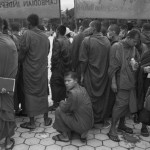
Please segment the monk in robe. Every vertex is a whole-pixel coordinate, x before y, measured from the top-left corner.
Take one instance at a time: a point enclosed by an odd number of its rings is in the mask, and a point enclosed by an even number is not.
[[[84,87],[82,87],[78,84],[77,80],[77,74],[74,72],[69,72],[65,74],[64,79],[67,91],[67,97],[65,101],[64,100],[60,102],[59,107],[56,109],[55,114],[55,121],[53,125],[53,126],[57,131],[62,133],[52,137],[54,140],[59,141],[68,142],[71,137],[71,132],[75,132],[79,134],[80,134],[82,142],[83,141],[85,141],[88,130],[92,128],[94,120],[93,118],[93,114],[92,105],[88,94]]]
[[[93,35],[87,37],[83,40],[79,54],[79,58],[81,71],[81,84],[83,84],[87,91],[90,97],[92,103],[94,115],[94,120],[95,126],[104,125],[105,125],[105,114],[104,110],[107,109],[108,103],[105,103],[109,97],[109,94],[110,88],[108,88],[109,80],[108,75],[109,57],[110,43],[107,37],[103,36],[100,32],[101,28],[101,23],[98,21],[92,21],[89,26],[93,29]]]
[[[135,89],[136,83],[136,72],[138,67],[139,55],[137,50],[135,46],[140,37],[140,33],[136,30],[131,30],[128,34],[126,38],[124,40],[114,44],[110,52],[110,58],[109,75],[112,82],[111,85],[112,90],[116,93],[116,99],[112,114],[112,125],[110,130],[108,134],[109,138],[114,141],[119,142],[120,140],[118,137],[116,129],[117,122],[120,120],[118,127],[119,130],[122,131],[132,134],[133,130],[125,125],[125,116],[129,113],[135,113],[137,112],[136,93],[136,87]]]
[[[1,139],[6,138],[5,143],[5,149],[12,149],[14,145],[14,141],[15,142],[13,138],[11,138],[14,134],[16,126],[15,119],[14,109],[14,105],[13,92],[11,92],[7,93],[6,89],[0,89],[0,140],[3,140]],[[14,42],[13,41],[8,35],[2,33],[3,20],[0,17],[0,77],[7,78],[11,78],[15,79],[17,73],[18,61],[18,56],[17,49]]]
[[[20,46],[19,61],[22,63],[23,67],[23,78],[25,101],[25,109],[27,114],[30,119],[30,122],[27,122],[20,125],[23,128],[31,129],[35,129],[36,127],[34,119],[35,116],[42,114],[44,114],[44,122],[46,126],[50,125],[52,123],[52,119],[48,117],[48,61],[49,45],[49,41],[46,35],[37,27],[39,23],[39,17],[35,14],[30,14],[27,19],[29,27],[29,31],[28,29],[23,35],[20,42]]]
[[[54,101],[54,105],[53,105],[52,109],[54,109],[58,107],[60,101],[65,99],[66,97],[66,88],[64,82],[64,74],[65,72],[70,70],[71,69],[70,60],[70,48],[71,44],[69,40],[65,35],[66,31],[66,27],[64,25],[60,25],[57,29],[56,35],[57,33],[57,35],[53,42],[52,56],[51,59],[51,68],[52,74],[50,82],[52,95],[52,100]]]

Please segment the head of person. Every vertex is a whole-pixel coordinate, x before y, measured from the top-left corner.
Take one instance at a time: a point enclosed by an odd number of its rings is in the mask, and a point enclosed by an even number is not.
[[[37,26],[41,31],[45,31],[45,29],[43,25],[39,25]]]
[[[39,19],[38,15],[34,14],[32,14],[28,16],[27,19],[28,24],[28,28],[31,29],[38,26],[39,24]]]
[[[104,36],[108,35],[107,34],[107,32],[109,25],[109,24],[108,20],[105,20],[101,22],[101,31]]]
[[[58,27],[56,31],[56,35],[58,36],[59,35],[64,36],[66,33],[66,26],[62,25],[58,26]]]
[[[150,23],[144,23],[141,30],[143,32],[149,32],[150,30]]]
[[[111,24],[108,29],[107,36],[110,40],[111,40],[115,39],[113,38],[119,36],[120,30],[119,26],[116,24]]]
[[[10,26],[11,30],[11,31],[18,32],[19,32],[20,28],[20,27],[19,23],[15,22],[13,22],[13,24],[12,22]]]
[[[93,31],[93,33],[99,33],[101,30],[101,22],[97,20],[93,20],[95,21],[90,22],[89,26]]]
[[[128,32],[128,26],[125,24],[123,24],[122,26],[121,24],[120,31],[119,35],[120,39],[124,39],[126,36]]]
[[[138,30],[134,29],[130,30],[132,31],[129,31],[126,37],[126,40],[129,46],[133,47],[137,45],[140,40],[140,32]]]
[[[78,77],[76,72],[74,72],[70,71],[70,72],[65,73],[64,78],[65,85],[67,90],[68,91],[74,88],[78,83]]]
[[[9,25],[7,20],[5,19],[3,19],[3,33],[5,34],[9,34]]]

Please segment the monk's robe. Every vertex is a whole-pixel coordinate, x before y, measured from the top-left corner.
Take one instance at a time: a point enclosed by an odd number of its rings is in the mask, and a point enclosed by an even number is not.
[[[47,37],[43,32],[36,28],[34,28],[34,29],[26,31],[22,37],[20,41],[20,46],[19,59],[22,63],[23,67],[23,78],[25,102],[25,106],[26,112],[29,117],[31,117],[48,112],[48,63],[49,43],[49,41]]]
[[[81,63],[86,66],[85,72],[83,71],[80,72],[84,72],[84,85],[89,95],[92,102],[94,114],[94,121],[95,123],[99,123],[103,122],[105,117],[104,116],[108,103],[107,104],[109,96],[110,87],[109,89],[108,86],[109,82],[108,73],[109,59],[110,43],[107,38],[100,33],[99,34],[93,35],[89,37],[87,37],[83,40],[80,51],[79,58],[80,63]]]
[[[70,62],[70,44],[71,44],[67,38],[68,37],[61,37],[63,38],[54,39],[53,44],[52,54],[51,63],[51,68],[52,74],[50,83],[51,87],[52,95],[52,100],[54,101],[54,105],[61,101],[62,100],[64,100],[66,96],[66,88],[64,82],[64,73],[70,70],[71,69]]]
[[[113,109],[115,113],[120,114],[120,117],[122,117],[126,115],[126,114],[130,112],[133,113],[137,112],[136,93],[135,87],[136,83],[136,72],[132,70],[132,68],[130,64],[131,58],[135,58],[135,60],[139,61],[139,56],[137,50],[135,47],[131,47],[124,41],[116,43],[112,46],[112,48],[110,54],[110,64],[108,72],[111,80],[114,75],[116,75],[117,89],[118,90],[116,94],[116,101]]]
[[[17,49],[14,42],[13,42],[11,38],[6,35],[3,35],[1,32],[0,35],[0,77],[9,78],[13,78],[15,79],[17,72],[18,62],[18,58]],[[15,121],[14,110],[14,106],[13,93],[10,92],[9,94],[1,94],[0,92],[0,140],[6,137],[10,137],[14,135],[14,131],[16,126]]]
[[[61,101],[58,108],[56,109],[55,114],[55,121],[53,125],[53,126],[57,131],[62,132],[69,132],[73,131],[77,133],[81,134],[87,131],[92,128],[94,120],[93,119],[93,114],[92,105],[89,96],[86,91],[85,88],[78,85],[75,86],[75,87],[68,92],[68,99],[67,97],[66,101]]]
[[[141,62],[138,72],[137,93],[138,100],[137,98],[138,108],[138,110],[142,110],[144,106],[145,96],[147,92],[148,88],[150,85],[150,78],[148,77],[148,73],[144,73],[144,67],[150,66],[150,50],[146,52],[142,55],[141,60]]]

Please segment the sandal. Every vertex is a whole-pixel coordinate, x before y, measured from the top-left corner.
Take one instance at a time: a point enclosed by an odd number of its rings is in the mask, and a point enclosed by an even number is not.
[[[56,141],[67,142],[69,142],[69,139],[63,139],[62,136],[64,135],[61,134],[59,134],[52,137],[52,139]]]
[[[46,118],[48,119],[44,119],[44,122],[45,126],[50,126],[52,123],[52,119],[50,118]]]
[[[123,127],[118,127],[118,131],[127,132],[125,133],[133,134],[133,130],[130,128],[124,125]]]
[[[9,147],[7,147],[7,141],[6,143],[7,139],[6,138],[5,145],[5,150],[12,150],[15,144],[15,140],[12,138],[10,138],[10,140],[12,143],[13,144]]]
[[[19,125],[21,126],[19,127],[27,129],[33,130],[37,127],[35,125],[31,125],[30,122],[26,122]]]
[[[149,135],[148,129],[145,127],[146,128],[142,128],[141,131],[141,135],[145,137],[148,137]]]
[[[118,136],[111,133],[108,133],[107,135],[112,141],[116,142],[120,142],[120,140]]]

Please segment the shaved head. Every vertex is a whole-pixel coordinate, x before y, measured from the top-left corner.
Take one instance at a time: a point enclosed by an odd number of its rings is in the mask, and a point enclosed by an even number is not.
[[[97,32],[100,32],[101,28],[101,22],[97,20],[92,21],[89,25],[91,27],[95,29],[96,29]]]

